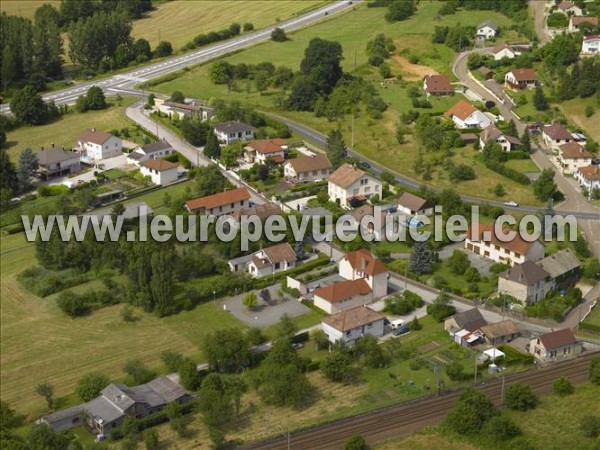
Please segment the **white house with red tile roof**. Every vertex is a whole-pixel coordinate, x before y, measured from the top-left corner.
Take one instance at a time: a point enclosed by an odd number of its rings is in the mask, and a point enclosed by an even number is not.
[[[593,157],[586,149],[575,141],[559,146],[559,161],[564,173],[569,174],[574,174],[579,169],[591,165]]]
[[[501,146],[502,150],[508,152],[512,151],[514,146],[517,146],[521,144],[520,140],[517,138],[504,133],[500,130],[494,125],[490,125],[483,130],[480,135],[480,149],[483,149],[488,142],[494,142]]]
[[[490,125],[492,121],[489,117],[479,110],[472,104],[465,100],[461,100],[449,109],[449,110],[444,113],[444,117],[452,119],[458,129],[474,128],[484,128]]]
[[[596,189],[600,189],[600,165],[590,165],[588,166],[579,168],[575,173],[574,178],[579,182],[580,186],[586,188],[590,192]]]
[[[355,307],[372,303],[374,299],[373,292],[365,279],[359,279],[342,281],[328,286],[317,289],[313,293],[313,304],[329,314],[337,313]]]
[[[288,148],[288,142],[279,138],[272,139],[264,139],[253,141],[246,146],[244,150],[244,160],[248,163],[253,163],[266,164],[267,160],[270,160],[276,163],[281,163],[285,161],[285,152]]]
[[[140,171],[143,176],[149,176],[154,184],[163,186],[172,183],[178,179],[178,164],[173,163],[163,159],[151,159],[140,163]]]
[[[569,1],[564,1],[566,2],[561,2],[557,7],[557,12],[561,12],[561,13],[569,15],[580,16],[583,14],[583,10],[574,3]]]
[[[321,328],[327,335],[330,342],[333,343],[341,341],[349,345],[354,344],[357,340],[366,335],[371,335],[378,338],[384,335],[384,328],[385,316],[378,313],[365,306],[359,306],[325,317],[321,323]]]
[[[582,353],[583,349],[582,344],[578,341],[570,328],[565,328],[544,334],[530,340],[528,345],[530,354],[540,361],[553,361],[567,359]]]
[[[570,18],[568,28],[569,32],[579,32],[581,24],[587,23],[594,27],[598,26],[598,18],[590,16],[574,16]]]
[[[290,244],[286,243],[281,243],[276,245],[259,250],[253,254],[248,264],[248,271],[252,277],[258,278],[287,270],[295,266],[297,261],[297,256]]]
[[[294,182],[308,182],[326,180],[331,173],[332,165],[326,155],[322,154],[311,156],[302,156],[288,160],[284,165],[284,174],[287,179]]]
[[[572,134],[564,127],[560,124],[556,123],[549,125],[545,125],[542,130],[542,137],[544,142],[548,148],[558,151],[560,146],[568,143],[574,140]]]
[[[232,214],[245,207],[249,206],[250,194],[247,189],[242,187],[203,197],[190,200],[185,203],[185,208],[191,213],[219,216],[227,214]]]
[[[328,193],[331,201],[337,203],[345,209],[349,209],[358,204],[367,201],[374,195],[381,200],[382,192],[382,185],[381,181],[362,170],[350,164],[343,164],[328,177]]]
[[[81,156],[82,162],[91,163],[121,155],[123,146],[120,138],[109,133],[104,132],[95,128],[88,128],[78,135],[77,140],[77,144],[74,150],[81,152]]]
[[[600,54],[600,35],[591,35],[585,37],[582,42],[582,47],[581,54],[585,56],[594,55]]]
[[[529,68],[520,68],[509,71],[505,76],[505,86],[514,89],[531,89],[535,87],[539,84],[538,76],[534,70]]]
[[[387,295],[388,279],[389,274],[388,270],[384,264],[373,256],[367,249],[361,249],[346,254],[343,258],[338,261],[338,268],[340,276],[348,280],[364,279],[372,290],[374,298],[379,298]]]
[[[447,75],[427,75],[424,77],[423,88],[427,95],[437,96],[450,95],[454,94],[454,90],[451,84],[450,79]]]
[[[495,46],[492,52],[495,61],[501,60],[504,58],[512,59],[516,57],[519,53],[505,43]]]

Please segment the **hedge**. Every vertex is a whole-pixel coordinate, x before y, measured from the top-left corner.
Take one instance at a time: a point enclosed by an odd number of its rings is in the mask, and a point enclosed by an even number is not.
[[[497,161],[489,160],[485,162],[485,166],[489,169],[523,185],[527,185],[531,184],[530,179],[524,174],[508,167]]]
[[[600,334],[600,325],[592,323],[583,322],[578,325],[581,330],[585,330]]]

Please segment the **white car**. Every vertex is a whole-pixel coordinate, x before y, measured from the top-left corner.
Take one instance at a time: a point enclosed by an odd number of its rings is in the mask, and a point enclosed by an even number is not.
[[[518,203],[517,203],[513,201],[508,201],[510,202],[504,202],[504,205],[510,207],[518,207]]]

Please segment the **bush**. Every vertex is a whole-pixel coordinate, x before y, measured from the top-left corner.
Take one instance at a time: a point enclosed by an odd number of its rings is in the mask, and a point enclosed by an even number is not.
[[[88,402],[99,396],[102,390],[111,383],[108,377],[100,373],[89,373],[82,378],[78,383],[76,389],[77,394],[83,402]]]
[[[453,361],[445,367],[445,371],[450,380],[455,381],[460,381],[464,379],[465,375],[463,370],[463,366],[457,361]]]
[[[90,310],[83,297],[72,292],[68,291],[59,294],[56,302],[59,308],[66,314],[73,318],[83,316],[89,314]]]
[[[45,297],[74,286],[88,282],[89,278],[87,274],[82,273],[75,269],[67,269],[59,271],[49,270],[39,267],[32,267],[22,272],[18,277],[19,282],[29,291],[41,297]]]
[[[592,415],[586,415],[581,419],[580,424],[580,428],[585,436],[591,438],[597,438],[600,434],[600,417]]]
[[[515,422],[510,418],[506,416],[502,415],[498,415],[491,418],[487,424],[486,429],[489,435],[496,439],[503,440],[507,440],[519,435],[521,431]]]
[[[538,403],[538,399],[529,386],[518,383],[511,386],[506,390],[505,397],[505,406],[513,410],[526,411],[535,408]]]
[[[560,396],[564,396],[569,395],[574,393],[574,387],[570,381],[565,377],[559,377],[553,384],[553,392]]]
[[[600,357],[596,357],[591,360],[589,368],[589,376],[590,380],[593,384],[600,385]]]
[[[287,40],[288,39],[286,34],[284,30],[280,28],[276,28],[272,31],[271,36],[271,40],[275,41],[276,42],[283,42]]]
[[[350,436],[345,442],[344,445],[343,450],[369,450],[369,446],[366,443],[365,439],[360,435]]]
[[[427,307],[427,313],[433,317],[436,322],[440,323],[449,317],[455,314],[456,310],[454,306],[448,305],[443,305],[429,304]]]

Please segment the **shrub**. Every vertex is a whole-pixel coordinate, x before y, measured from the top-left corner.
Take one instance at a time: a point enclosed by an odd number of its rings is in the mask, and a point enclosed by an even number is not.
[[[111,383],[108,377],[100,373],[89,373],[82,378],[78,383],[76,389],[77,394],[83,402],[88,402],[99,396],[102,390]]]
[[[443,305],[429,304],[427,307],[427,313],[433,317],[435,321],[439,323],[443,321],[447,318],[455,314],[456,310],[454,306],[448,305]]]
[[[560,396],[564,396],[569,395],[574,393],[574,387],[570,381],[565,377],[559,377],[553,384],[553,392]]]
[[[343,450],[370,450],[364,438],[360,435],[350,436],[345,442],[344,445]]]
[[[506,416],[502,415],[498,415],[491,418],[487,424],[486,428],[490,436],[492,436],[496,439],[502,440],[506,440],[514,437],[520,434],[521,431],[515,422],[510,418]]]
[[[464,379],[464,373],[462,364],[457,361],[453,361],[445,367],[445,371],[449,378],[453,381],[459,381]]]
[[[59,308],[66,314],[72,317],[78,317],[83,316],[89,314],[90,310],[83,297],[72,292],[68,291],[59,294],[59,295],[56,301]]]
[[[505,404],[508,408],[521,411],[525,411],[536,407],[538,403],[538,399],[529,386],[518,383],[511,386],[506,390],[505,397]]]
[[[589,370],[589,377],[591,382],[597,385],[600,385],[600,357],[594,357],[590,363]]]
[[[600,417],[592,415],[586,415],[581,419],[580,423],[580,427],[584,435],[585,436],[591,438],[597,438],[600,434]]]

